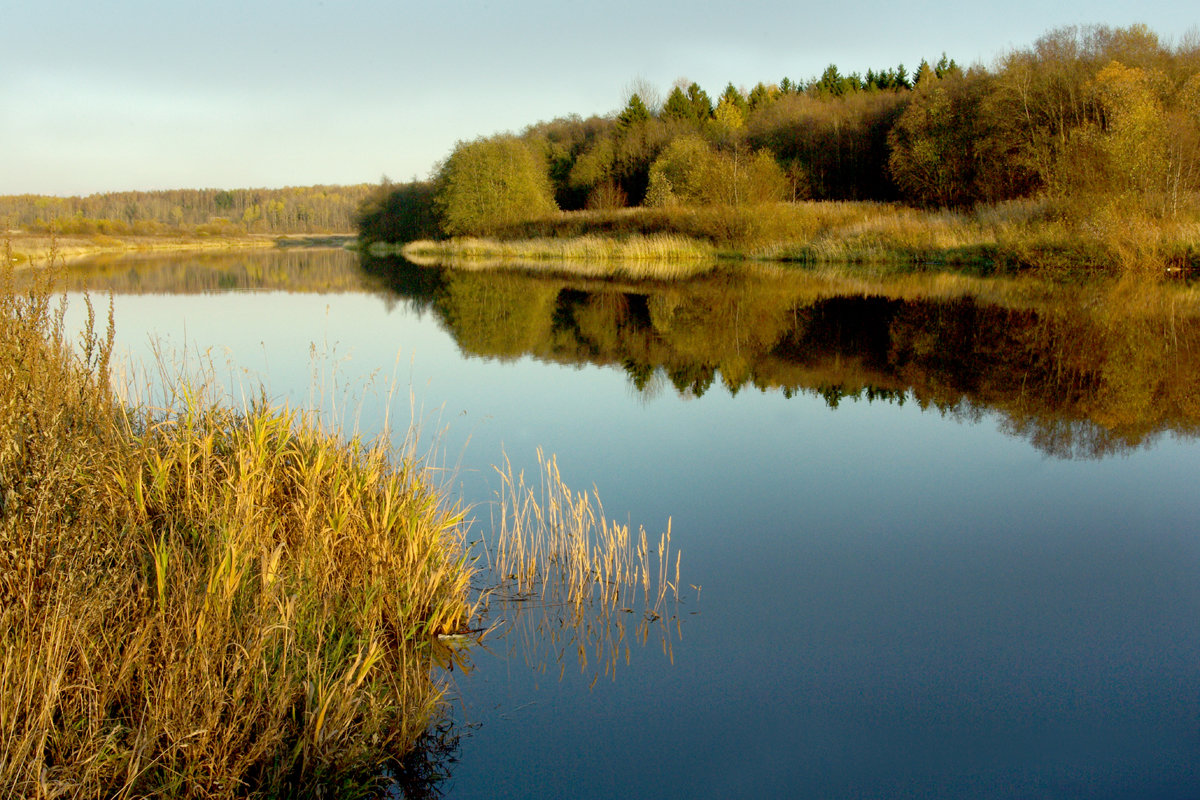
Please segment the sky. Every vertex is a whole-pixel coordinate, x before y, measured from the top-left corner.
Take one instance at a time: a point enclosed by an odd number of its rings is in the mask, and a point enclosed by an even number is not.
[[[961,64],[991,65],[1004,51],[1029,46],[1042,34],[1065,25],[1144,23],[1169,43],[1197,30],[1200,14],[1181,0],[1083,0],[950,3],[917,0],[682,2],[651,0],[512,0],[508,2],[336,0],[7,0],[0,54],[0,194],[84,195],[98,192],[182,188],[233,188],[344,184],[425,178],[458,141],[513,130],[564,115],[608,115],[621,108],[632,86],[650,85],[664,96],[679,77],[698,82],[714,97],[730,82],[740,87],[815,77],[833,62],[845,73],[936,61],[943,52]]]

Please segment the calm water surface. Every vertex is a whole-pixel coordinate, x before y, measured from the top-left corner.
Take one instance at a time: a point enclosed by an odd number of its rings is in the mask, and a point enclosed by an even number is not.
[[[506,639],[472,655],[473,672],[453,671],[450,714],[462,739],[440,790],[447,797],[906,797],[1091,798],[1200,796],[1200,445],[1200,323],[1174,290],[1116,288],[1088,296],[982,283],[965,296],[911,281],[889,289],[838,290],[835,281],[762,270],[683,287],[641,287],[474,274],[391,263],[367,265],[340,251],[118,261],[77,267],[71,279],[114,294],[119,346],[135,359],[149,359],[154,348],[210,362],[221,380],[262,381],[274,398],[308,403],[316,373],[328,406],[366,432],[379,429],[392,384],[391,419],[405,427],[414,408],[451,492],[473,506],[482,536],[497,483],[492,467],[507,454],[518,467],[534,465],[537,446],[557,455],[565,480],[579,490],[597,486],[609,516],[658,533],[670,519],[685,586],[668,652],[656,636],[592,686],[595,664],[533,665]]]

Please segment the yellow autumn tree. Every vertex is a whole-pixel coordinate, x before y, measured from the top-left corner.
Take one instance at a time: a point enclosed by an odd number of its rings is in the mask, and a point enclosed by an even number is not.
[[[523,141],[509,135],[458,144],[443,166],[438,177],[435,204],[439,212],[443,231],[450,235],[472,235],[491,234],[509,225],[552,213],[557,210],[545,160]]]
[[[1094,84],[1104,117],[1104,131],[1099,140],[1100,150],[1107,158],[1108,173],[1115,185],[1111,188],[1120,193],[1131,194],[1149,205],[1158,205],[1168,186],[1169,164],[1169,132],[1163,100],[1167,87],[1166,77],[1159,72],[1132,67],[1113,61],[1096,75]]]

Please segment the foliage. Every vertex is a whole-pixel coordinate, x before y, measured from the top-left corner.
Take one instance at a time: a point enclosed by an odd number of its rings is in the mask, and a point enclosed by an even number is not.
[[[452,235],[489,232],[509,224],[551,213],[556,210],[546,163],[526,142],[514,137],[497,137],[459,144],[443,165],[438,176],[435,202],[443,232]]]
[[[568,117],[534,125],[517,137],[506,135],[472,144],[523,141],[545,163],[553,194],[562,210],[610,211],[632,206],[661,209],[695,206],[735,207],[780,199],[899,201],[920,207],[962,209],[1023,199],[1052,201],[1084,240],[1099,242],[1091,233],[1112,210],[1109,200],[1151,221],[1184,214],[1200,189],[1200,49],[1188,44],[1168,47],[1143,25],[1124,28],[1061,28],[1001,57],[994,68],[962,68],[944,53],[910,73],[904,66],[847,73],[834,64],[806,82],[783,79],[777,87],[760,83],[747,93],[728,83],[715,104],[700,85],[680,79],[656,113],[634,92],[625,106],[605,119]],[[541,193],[519,211],[487,182],[469,199],[476,207],[453,222],[441,206],[443,231],[456,234],[504,235],[523,226],[520,218],[548,213]],[[728,229],[717,238],[743,242],[752,225],[737,214],[725,213]]]
[[[646,204],[652,206],[665,206],[688,203],[704,203],[708,187],[708,178],[713,171],[716,154],[701,136],[693,134],[676,138],[655,161],[650,170],[650,186],[653,190],[653,196]]]
[[[908,95],[892,92],[855,92],[838,99],[824,99],[806,94],[789,94],[748,118],[745,138],[751,148],[771,150],[786,171],[796,178],[799,197],[826,200],[894,200],[898,195],[887,165],[889,151],[888,134],[908,99]]]
[[[379,241],[388,242],[404,242],[434,236],[438,233],[438,220],[434,201],[435,186],[430,182],[413,182],[396,185],[384,183],[364,199],[356,214],[356,224],[360,239],[367,243]]]
[[[661,115],[664,120],[699,123],[700,119],[696,113],[695,107],[685,94],[683,88],[677,85],[672,88],[664,105]]]
[[[32,232],[65,234],[158,235],[211,231],[214,226],[227,233],[328,233],[353,231],[355,210],[373,190],[369,184],[350,186],[323,186],[230,190],[202,189],[141,192],[117,192],[65,198],[34,195],[0,196],[0,219],[7,220],[9,226]]]
[[[982,73],[949,72],[944,79],[931,74],[918,84],[907,107],[897,120],[888,137],[890,152],[888,165],[897,184],[908,199],[920,205],[944,207],[968,206],[980,202],[996,202],[1024,195],[1032,184],[1028,178],[1022,179],[1021,165],[995,148],[997,134],[985,103],[991,80]]]
[[[630,97],[627,105],[617,117],[617,131],[623,132],[650,119],[650,113],[639,95],[635,92]]]

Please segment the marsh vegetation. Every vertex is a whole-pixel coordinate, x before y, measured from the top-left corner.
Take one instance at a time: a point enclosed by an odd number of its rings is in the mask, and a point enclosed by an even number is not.
[[[115,400],[110,387],[111,318],[106,332],[89,318],[80,342],[74,342],[52,300],[53,268],[25,293],[14,290],[11,267],[4,272],[2,426],[6,443],[0,473],[3,494],[0,634],[5,655],[0,676],[0,787],[11,796],[232,796],[261,790],[308,792],[319,786],[370,786],[386,761],[400,757],[426,728],[439,698],[425,641],[463,626],[471,614],[466,593],[470,572],[458,540],[460,515],[430,488],[409,455],[394,451],[388,441],[343,440],[309,414],[259,403],[235,410],[182,383],[168,407],[129,407]]]
[[[8,445],[0,456],[0,625],[0,789],[7,797],[128,796],[224,797],[322,793],[327,796],[360,796],[380,788],[440,719],[443,685],[435,678],[439,639],[465,634],[511,573],[521,588],[564,585],[581,614],[594,582],[603,587],[602,606],[610,611],[623,580],[651,585],[643,549],[636,569],[626,561],[637,542],[609,539],[603,556],[586,548],[592,523],[607,535],[619,533],[560,483],[534,524],[525,514],[540,507],[530,498],[505,513],[496,584],[476,585],[462,511],[437,488],[404,436],[394,441],[387,429],[367,440],[330,427],[315,409],[293,409],[259,396],[243,406],[187,376],[169,375],[158,387],[157,401],[122,402],[113,394],[113,315],[104,326],[87,303],[87,323],[77,340],[64,321],[65,306],[53,301],[60,270],[54,262],[17,282],[11,265],[0,275],[0,433]],[[558,516],[580,502],[569,534]],[[657,590],[649,609],[661,610],[665,590]]]
[[[500,482],[487,553],[488,589],[482,597],[486,616],[504,626],[506,635],[518,640],[517,650],[529,666],[541,670],[557,665],[561,679],[570,661],[577,658],[580,671],[593,673],[593,685],[602,673],[614,680],[620,663],[628,663],[633,642],[645,646],[653,631],[669,656],[679,622],[681,552],[672,549],[670,520],[657,541],[649,538],[643,526],[636,531],[605,516],[598,491],[576,492],[564,482],[555,457],[537,452],[538,479],[528,479],[507,461],[497,469]]]

